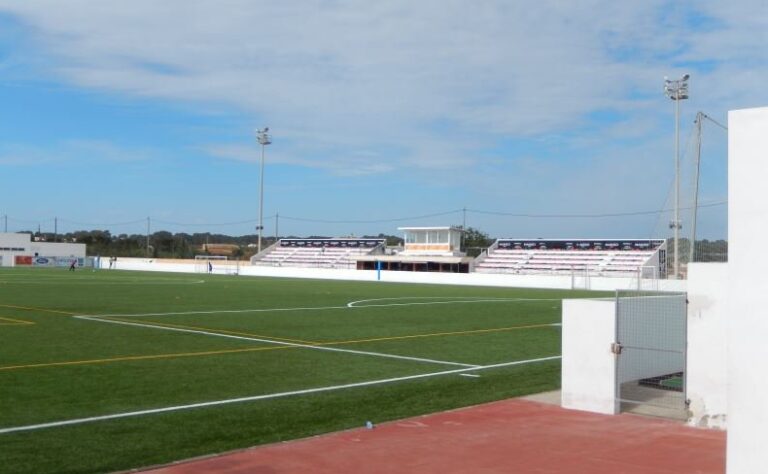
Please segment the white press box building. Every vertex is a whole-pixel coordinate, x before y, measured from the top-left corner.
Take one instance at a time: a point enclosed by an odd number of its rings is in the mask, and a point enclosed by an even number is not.
[[[0,266],[7,267],[19,265],[54,266],[70,265],[72,259],[78,259],[78,265],[82,267],[86,254],[86,244],[34,241],[30,233],[0,233]]]

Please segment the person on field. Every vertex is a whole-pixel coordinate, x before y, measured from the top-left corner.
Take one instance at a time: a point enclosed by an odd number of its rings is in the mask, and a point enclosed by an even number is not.
[[[71,265],[70,263],[69,271],[75,271],[76,266],[77,262],[77,260],[72,260]]]
[[[209,274],[213,272],[213,267],[211,262],[209,260],[208,263],[208,272]]]

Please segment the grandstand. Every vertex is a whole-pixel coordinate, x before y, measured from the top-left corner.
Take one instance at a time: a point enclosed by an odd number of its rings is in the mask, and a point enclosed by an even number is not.
[[[307,267],[314,268],[355,268],[357,264],[357,257],[379,253],[383,253],[385,239],[330,238],[314,238],[298,239],[289,238],[281,239],[274,245],[251,258],[251,265],[263,266]]]
[[[404,232],[404,247],[400,249],[390,249],[386,255],[376,255],[362,256],[357,259],[357,270],[372,270],[429,272],[469,273],[472,258],[465,255],[460,248],[462,229],[457,227],[446,226],[436,227],[401,227],[397,229]]]
[[[640,274],[651,274],[658,277],[663,277],[666,263],[666,244],[664,240],[643,240],[635,239],[613,240],[585,240],[499,239],[474,261],[473,270],[480,273],[546,274],[567,274],[580,273],[595,276],[636,276]]]

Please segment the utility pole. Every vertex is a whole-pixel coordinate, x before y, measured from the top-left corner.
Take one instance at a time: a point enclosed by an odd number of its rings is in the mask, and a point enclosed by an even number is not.
[[[147,217],[147,221],[146,242],[146,257],[149,258],[150,256],[150,249],[149,251],[150,245],[150,217]]]
[[[279,223],[279,213],[276,212],[275,217],[275,244],[278,240],[279,232],[278,233]]]
[[[58,232],[57,230],[58,224],[58,220],[56,216],[54,219],[54,242],[57,242],[57,236]]]
[[[4,232],[7,233],[8,231],[8,216],[6,213],[4,216]]]
[[[465,247],[464,249],[465,244],[466,224],[466,208],[465,206],[462,210],[463,214],[462,227],[462,232],[460,236],[460,250],[466,251]]]
[[[703,112],[699,111],[696,116],[695,122],[697,129],[696,156],[696,163],[695,186],[693,210],[691,246],[689,252],[689,262],[693,262],[695,257],[695,249],[697,226],[698,203],[700,179],[701,159],[703,120],[706,119],[718,126],[727,131],[728,128],[710,117]]]

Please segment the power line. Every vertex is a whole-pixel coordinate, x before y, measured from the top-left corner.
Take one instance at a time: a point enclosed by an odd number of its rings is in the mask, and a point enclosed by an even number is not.
[[[259,221],[257,219],[253,219],[238,221],[219,223],[183,223],[152,218],[154,222],[159,223],[170,225],[181,226],[221,226],[240,225],[254,223]],[[275,216],[266,216],[266,218],[271,218]]]
[[[293,217],[281,215],[280,217],[284,219],[303,222],[308,222],[332,224],[359,224],[380,223],[397,222],[443,216],[462,212],[462,209],[458,209],[439,213],[429,214],[417,216],[404,217],[384,219],[362,220],[330,220],[309,218]]]
[[[501,212],[467,209],[468,212],[487,215],[495,215],[513,217],[536,218],[600,218],[617,217],[647,215],[660,214],[673,211],[673,209],[667,209],[640,211],[616,213],[580,214],[535,214],[519,213]],[[727,204],[727,201],[718,201],[713,203],[701,204],[698,208],[719,206]],[[680,209],[692,209],[692,207],[688,207]]]
[[[132,225],[145,222],[146,218],[129,221],[113,223],[93,223],[74,221],[62,218],[58,218],[59,221],[77,225],[96,227],[112,227],[128,225]]]
[[[410,221],[450,215],[461,215],[465,212],[475,214],[511,217],[548,219],[555,218],[598,218],[625,217],[662,214],[673,210],[665,207],[661,209],[623,212],[579,214],[561,213],[556,214],[494,211],[465,208],[441,212],[411,216],[376,219],[355,220],[351,219],[323,219],[280,215],[281,219],[300,222],[331,224],[361,224],[384,223]],[[214,222],[200,223],[180,222],[151,218],[152,222],[169,225],[184,227],[205,227],[241,225],[256,223],[256,219],[225,222]],[[112,223],[91,223],[58,218],[59,222],[85,226],[90,226],[94,228],[142,224],[146,222],[146,218]],[[8,220],[21,223],[33,224],[54,222],[54,218],[39,220],[18,219],[7,215]],[[708,208],[726,205],[728,200],[721,200],[698,205],[698,208]],[[694,209],[690,205],[680,209]],[[270,219],[276,216],[275,214],[263,218]]]

